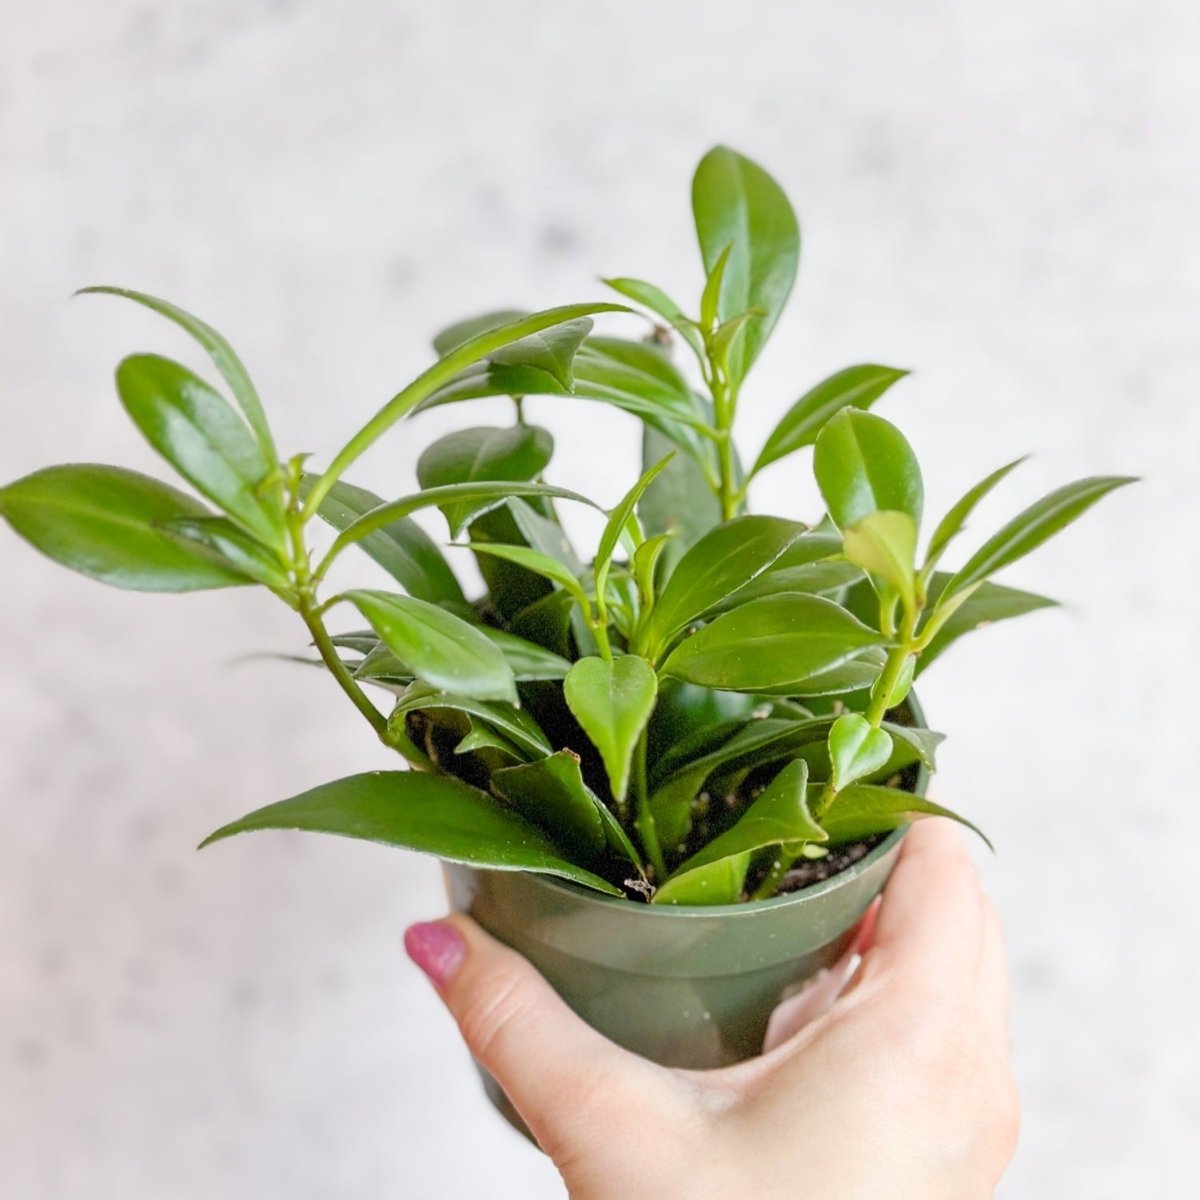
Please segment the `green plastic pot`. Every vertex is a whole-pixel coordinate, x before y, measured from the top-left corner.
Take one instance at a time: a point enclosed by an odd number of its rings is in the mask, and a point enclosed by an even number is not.
[[[771,900],[718,906],[656,906],[607,897],[574,884],[531,873],[482,870],[447,864],[446,871],[452,909],[470,914],[487,931],[525,956],[584,1020],[618,1044],[663,1065],[699,1069],[721,1067],[759,1054],[770,1014],[783,998],[843,955],[860,920],[885,883],[897,859],[905,829],[897,829],[859,861],[828,880]],[[520,1117],[494,1080],[481,1071],[489,1098],[513,1125],[528,1136]],[[913,791],[924,796],[929,776],[922,769]],[[924,724],[914,702],[913,715]]]

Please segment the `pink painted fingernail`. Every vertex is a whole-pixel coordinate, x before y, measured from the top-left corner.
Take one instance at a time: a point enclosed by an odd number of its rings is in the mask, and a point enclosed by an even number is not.
[[[467,950],[466,942],[456,927],[445,921],[415,923],[405,931],[404,942],[406,951],[414,963],[421,968],[437,987],[442,988],[450,983],[465,958]]]

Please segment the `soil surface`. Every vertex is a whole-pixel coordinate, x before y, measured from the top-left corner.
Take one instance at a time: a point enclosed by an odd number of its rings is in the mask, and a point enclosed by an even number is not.
[[[884,838],[881,836],[836,847],[823,858],[799,861],[784,875],[776,894],[796,892],[838,874],[866,856]]]

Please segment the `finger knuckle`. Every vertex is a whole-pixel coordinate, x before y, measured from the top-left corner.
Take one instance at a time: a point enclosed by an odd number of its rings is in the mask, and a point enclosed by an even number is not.
[[[501,1040],[523,1021],[531,1005],[525,982],[518,971],[505,969],[493,975],[469,993],[463,1003],[458,1016],[458,1023],[464,1039],[476,1058],[485,1060],[492,1056]]]

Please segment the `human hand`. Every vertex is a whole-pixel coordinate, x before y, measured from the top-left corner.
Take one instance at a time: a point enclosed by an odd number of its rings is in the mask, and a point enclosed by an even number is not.
[[[920,822],[909,832],[881,902],[862,923],[852,955],[775,1011],[762,1056],[727,1068],[700,1072],[660,1067],[614,1045],[579,1019],[527,962],[461,915],[411,927],[404,938],[409,954],[433,981],[475,1058],[496,1078],[560,1171],[572,1200],[626,1200],[631,1196],[775,1200],[970,1200],[991,1197],[1016,1145],[1018,1100],[1009,1060],[1007,980],[1000,924],[956,829],[939,820]]]

